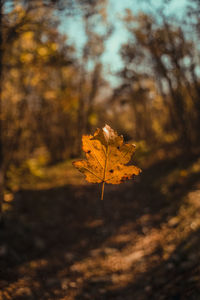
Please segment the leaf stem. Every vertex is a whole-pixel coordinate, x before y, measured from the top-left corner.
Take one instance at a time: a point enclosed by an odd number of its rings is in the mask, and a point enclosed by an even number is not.
[[[102,186],[101,199],[102,200],[103,200],[104,194],[105,181],[103,181]]]

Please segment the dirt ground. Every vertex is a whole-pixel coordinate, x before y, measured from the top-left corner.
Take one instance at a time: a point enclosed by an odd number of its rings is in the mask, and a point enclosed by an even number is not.
[[[16,193],[12,201],[8,201],[4,204],[5,216],[5,225],[0,232],[0,300],[30,299],[101,300],[105,299],[122,300],[171,299],[176,300],[183,299],[196,300],[200,299],[200,161],[199,156],[179,155],[164,158],[160,155],[150,163],[145,162],[142,167],[143,172],[137,179],[117,186],[111,185],[106,185],[104,203],[100,201],[100,189],[98,185],[87,184],[77,170],[72,169],[71,164],[63,164],[49,168],[45,179],[31,187],[22,189]]]

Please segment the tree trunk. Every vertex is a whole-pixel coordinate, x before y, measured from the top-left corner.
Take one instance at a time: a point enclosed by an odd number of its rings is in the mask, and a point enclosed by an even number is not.
[[[4,176],[3,157],[3,127],[2,108],[2,81],[3,65],[3,61],[2,57],[3,53],[3,46],[2,27],[2,20],[3,10],[2,12],[3,5],[2,0],[0,0],[0,226],[2,225],[3,219],[3,209],[2,211],[3,201],[4,183]]]
[[[90,133],[91,129],[91,126],[89,118],[93,111],[93,106],[95,98],[97,94],[100,82],[100,78],[101,66],[98,62],[94,68],[93,75],[91,83],[92,83],[91,90],[89,95],[88,104],[88,108],[86,114],[86,132],[89,133]]]

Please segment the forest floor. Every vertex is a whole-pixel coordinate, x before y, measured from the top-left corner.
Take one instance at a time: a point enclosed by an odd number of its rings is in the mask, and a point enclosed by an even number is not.
[[[41,180],[16,192],[14,198],[7,196],[4,206],[6,222],[0,233],[0,300],[30,299],[43,300],[59,299],[74,300],[122,300],[171,299],[176,300],[183,299],[196,300],[200,299],[200,157],[196,155],[185,155],[174,152],[160,150],[151,157],[136,164],[144,170],[136,180],[119,185],[106,185],[105,192],[104,207],[100,199],[100,187],[85,182],[81,174],[71,166],[71,162],[67,162],[46,168],[45,177]]]

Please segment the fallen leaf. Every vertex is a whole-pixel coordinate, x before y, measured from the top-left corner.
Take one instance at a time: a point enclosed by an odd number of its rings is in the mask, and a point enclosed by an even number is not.
[[[82,138],[82,148],[86,155],[87,160],[81,160],[73,162],[73,165],[81,172],[85,175],[88,182],[94,183],[98,183],[119,184],[123,182],[128,179],[130,179],[137,175],[141,172],[141,169],[133,165],[126,165],[130,160],[132,156],[135,151],[135,144],[130,144],[124,143],[123,136],[119,136],[110,126],[106,125],[101,129],[97,129],[93,135],[84,135]]]

